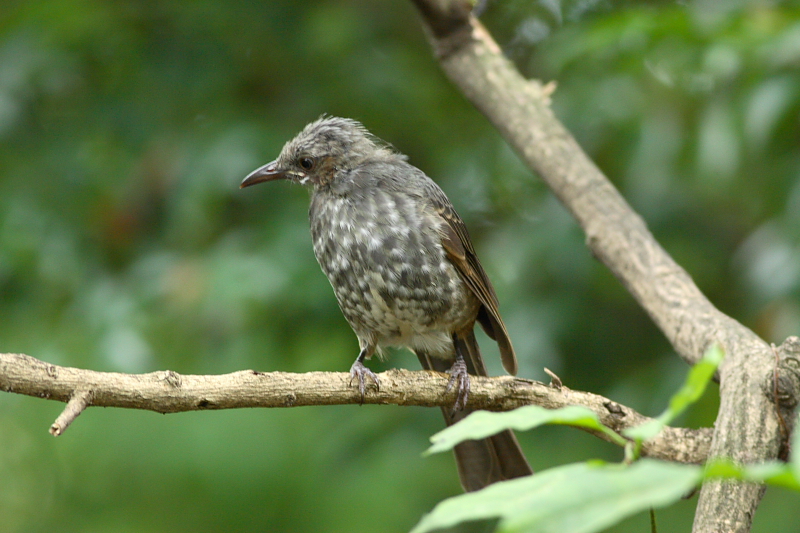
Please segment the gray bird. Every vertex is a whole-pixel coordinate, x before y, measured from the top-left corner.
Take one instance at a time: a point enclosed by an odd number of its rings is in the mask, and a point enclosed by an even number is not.
[[[368,132],[359,122],[347,118],[323,117],[311,123],[284,146],[278,158],[250,173],[241,184],[241,188],[267,181],[285,179],[307,186],[311,192],[309,216],[315,256],[332,286],[342,312],[359,339],[360,353],[350,369],[351,381],[356,380],[363,399],[368,379],[379,388],[379,378],[362,363],[387,346],[405,346],[415,353],[425,369],[450,373],[447,390],[457,389],[454,410],[442,408],[448,426],[472,412],[467,406],[470,384],[469,375],[488,375],[473,332],[476,320],[498,344],[503,365],[510,374],[516,374],[517,364],[512,344],[498,310],[498,302],[492,286],[477,257],[465,225],[440,187],[400,154]],[[464,442],[454,450],[462,484],[467,491],[477,490],[493,482],[533,473],[512,432],[506,431],[484,440]]]

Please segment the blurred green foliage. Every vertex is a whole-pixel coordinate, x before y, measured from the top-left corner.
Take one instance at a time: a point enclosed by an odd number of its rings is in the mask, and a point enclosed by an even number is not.
[[[500,297],[502,311],[520,356],[521,376],[544,380],[543,365],[553,369],[570,388],[592,390],[655,416],[687,370],[616,278],[589,256],[576,223],[439,71],[409,1],[193,1],[5,0],[0,15],[0,351],[25,353],[57,364],[123,372],[222,373],[247,368],[290,371],[348,370],[358,347],[313,256],[306,222],[307,194],[300,188],[278,183],[240,192],[238,183],[247,172],[271,159],[303,125],[323,113],[353,117],[396,146],[441,184],[465,219]],[[552,106],[585,148],[714,303],[773,343],[800,331],[800,5],[766,0],[651,2],[600,0],[491,1],[480,4],[482,19],[525,75],[559,83]],[[439,500],[460,491],[450,457],[420,457],[431,434],[442,427],[439,411],[375,406],[191,413],[162,417],[152,413],[90,409],[57,441],[46,433],[61,404],[5,394],[0,399],[0,533],[50,531],[404,531]],[[522,438],[536,469],[597,456],[619,459],[618,449],[569,428],[547,428]],[[755,531],[797,531],[796,497],[770,489],[755,522]],[[658,513],[663,530],[688,530],[694,499]],[[709,426],[715,417],[714,394],[708,394],[680,423]],[[372,368],[418,367],[414,356],[401,352]],[[641,515],[613,531],[643,531],[650,521]],[[491,345],[482,338],[492,371],[500,373]]]

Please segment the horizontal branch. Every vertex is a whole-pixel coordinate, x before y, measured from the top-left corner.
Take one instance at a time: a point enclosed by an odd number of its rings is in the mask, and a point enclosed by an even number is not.
[[[87,406],[119,407],[169,413],[202,410],[254,407],[290,407],[324,405],[359,404],[362,400],[356,388],[350,385],[349,373],[321,372],[297,373],[242,371],[221,375],[182,375],[169,370],[142,374],[127,374],[86,370],[50,364],[23,354],[0,354],[0,390],[65,402],[69,411],[66,420],[71,421]],[[498,377],[472,377],[468,407],[496,411],[506,411],[525,405],[537,405],[551,409],[579,404],[593,410],[604,424],[617,431],[647,422],[649,418],[599,395],[571,390],[565,387],[552,387],[539,382],[506,376]],[[380,374],[381,390],[369,388],[363,403],[434,407],[453,406],[455,392],[444,393],[449,376],[437,372],[394,369]],[[706,459],[711,439],[711,429],[667,428],[662,434],[645,444],[643,454],[653,457],[688,463],[701,463]]]

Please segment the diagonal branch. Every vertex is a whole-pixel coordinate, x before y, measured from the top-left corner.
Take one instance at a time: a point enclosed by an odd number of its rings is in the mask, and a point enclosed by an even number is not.
[[[695,363],[714,339],[724,341],[728,330],[737,330],[739,335],[757,339],[754,334],[716,309],[699,290],[690,277],[666,252],[652,236],[641,217],[636,214],[612,184],[582,150],[575,140],[555,116],[549,106],[549,95],[553,89],[534,80],[526,80],[503,55],[501,50],[481,23],[469,14],[471,3],[460,0],[415,0],[428,27],[435,53],[449,78],[494,125],[530,168],[536,171],[580,224],[587,236],[587,244],[593,254],[612,270],[662,330],[681,356],[689,363]]]
[[[711,453],[745,463],[776,458],[782,442],[775,406],[766,392],[774,363],[770,346],[745,327],[716,309],[701,292],[689,276],[656,241],[642,220],[579,146],[549,108],[550,87],[522,77],[479,21],[471,15],[471,2],[464,0],[413,0],[420,12],[435,53],[443,69],[452,81],[494,125],[530,168],[537,172],[576,219],[587,235],[587,246],[619,279],[663,332],[680,356],[689,363],[695,363],[710,343],[716,341],[724,346],[727,356],[720,369],[721,401]],[[764,489],[757,485],[710,482],[701,491],[694,531],[748,531]]]
[[[169,370],[144,374],[126,374],[86,370],[49,364],[24,354],[0,354],[0,390],[69,403],[51,432],[58,435],[87,406],[117,407],[148,410],[162,413],[252,407],[293,407],[317,405],[360,404],[361,399],[357,389],[351,386],[349,373],[313,372],[300,374],[246,370],[223,375],[181,375]],[[617,431],[644,423],[650,419],[629,408],[594,394],[552,387],[539,382],[504,376],[495,378],[472,377],[468,406],[496,411],[506,411],[520,406],[533,404],[552,409],[573,405],[582,405],[595,411],[603,423]],[[429,371],[391,370],[380,374],[381,390],[369,389],[363,403],[437,407],[453,405],[455,392],[443,393],[449,378],[445,374]],[[706,458],[711,438],[711,429],[667,428],[661,435],[644,445],[644,454],[652,457],[688,463],[702,463]]]

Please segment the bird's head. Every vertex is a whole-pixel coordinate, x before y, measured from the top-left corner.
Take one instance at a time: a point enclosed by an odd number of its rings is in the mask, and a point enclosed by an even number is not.
[[[353,168],[367,158],[392,153],[389,149],[367,131],[362,124],[352,119],[325,116],[309,124],[294,138],[286,143],[277,159],[251,172],[241,183],[240,188],[267,181],[285,179],[305,185],[317,186],[329,183],[339,171],[345,171]]]

